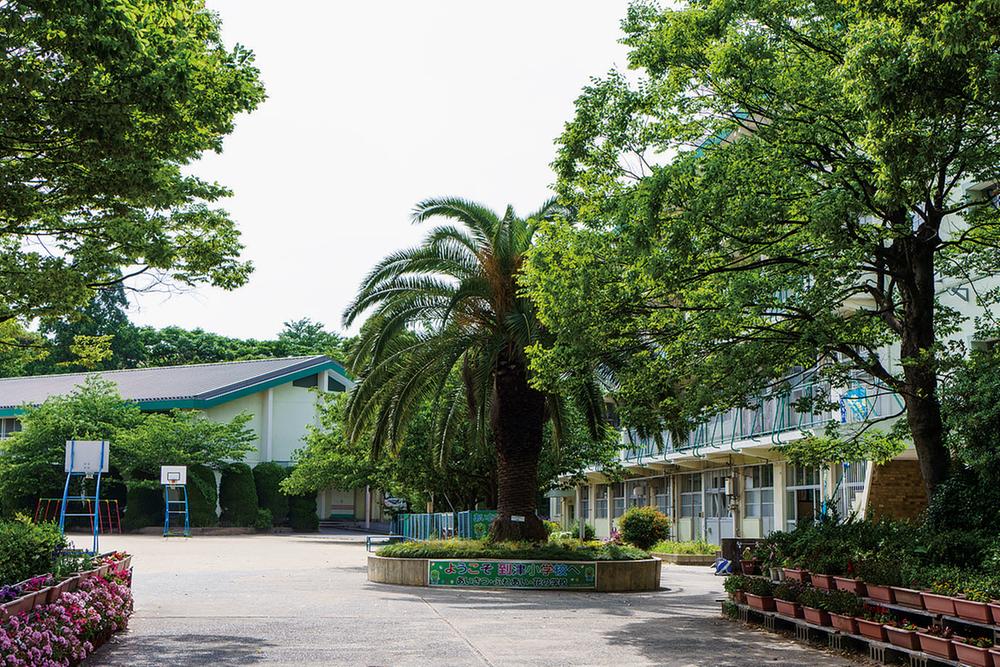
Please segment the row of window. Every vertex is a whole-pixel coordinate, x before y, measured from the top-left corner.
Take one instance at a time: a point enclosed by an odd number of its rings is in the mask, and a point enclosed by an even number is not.
[[[4,438],[8,437],[12,434],[21,430],[21,424],[19,419],[14,417],[4,417],[0,419],[0,438]]]

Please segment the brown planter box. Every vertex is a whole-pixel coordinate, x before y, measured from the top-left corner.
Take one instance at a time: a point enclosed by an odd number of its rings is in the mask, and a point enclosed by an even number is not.
[[[805,606],[802,606],[804,617],[806,621],[814,625],[829,626],[831,625],[830,615],[825,611]]]
[[[944,595],[935,594],[927,592],[922,592],[921,596],[924,607],[928,611],[944,615],[955,616],[956,612],[954,601],[952,597]]]
[[[852,578],[834,576],[834,580],[836,589],[850,592],[862,597],[866,596],[866,588],[865,583],[860,580]]]
[[[810,573],[811,582],[814,587],[824,590],[834,590],[834,577],[831,575],[818,574],[814,573]]]
[[[782,568],[782,571],[786,580],[799,583],[808,583],[808,572],[802,569],[796,568]]]
[[[803,617],[801,605],[797,603],[774,598],[777,613],[792,618],[801,618]]]
[[[991,601],[988,605],[992,618],[992,623],[996,625],[1000,625],[1000,601]]]
[[[916,631],[902,629],[887,625],[883,626],[889,640],[893,645],[912,650],[919,650],[919,642]]]
[[[739,560],[740,564],[741,572],[746,575],[754,575],[758,574],[758,569],[756,560]]]
[[[27,594],[16,599],[0,605],[0,619],[10,616],[26,613],[31,610],[34,605],[34,594]]]
[[[751,607],[763,611],[775,611],[775,602],[773,596],[761,596],[750,593],[746,593],[747,604]]]
[[[884,628],[881,623],[860,618],[856,619],[860,634],[865,637],[876,641],[883,642],[887,641],[886,633]]]
[[[993,648],[995,649],[989,649],[988,652],[992,661],[993,667],[1000,667],[1000,649]]]
[[[746,595],[743,591],[736,591],[731,594],[733,602],[737,604],[747,604],[747,600]]]
[[[854,635],[859,634],[858,627],[855,617],[838,614],[830,612],[830,616],[833,627],[845,633]]]
[[[921,650],[932,655],[950,660],[955,660],[955,649],[951,639],[947,639],[939,636],[931,635],[921,632],[917,632]]]
[[[954,598],[955,611],[958,616],[963,619],[981,623],[992,623],[992,618],[990,609],[986,603],[959,598]]]
[[[46,587],[27,595],[32,597],[33,601],[33,607],[40,607],[47,604],[51,588],[52,587]]]
[[[952,643],[958,660],[964,665],[968,665],[972,667],[990,667],[993,663],[990,654],[989,649],[972,646],[963,642],[952,641]]]
[[[912,589],[897,587],[891,587],[896,603],[907,606],[910,606],[919,609],[923,609],[923,602],[920,591]]]
[[[892,588],[888,586],[866,583],[867,595],[871,598],[878,601],[893,604],[895,601]]]

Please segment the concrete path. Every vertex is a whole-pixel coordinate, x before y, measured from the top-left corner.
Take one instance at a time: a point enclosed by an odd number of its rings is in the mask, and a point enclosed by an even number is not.
[[[720,619],[718,600],[722,595],[721,581],[704,568],[664,566],[663,591],[646,594],[610,594],[527,591],[469,591],[397,587],[368,583],[362,535],[346,532],[342,535],[205,537],[164,539],[152,536],[103,537],[102,549],[124,549],[134,554],[136,611],[129,631],[98,651],[87,665],[145,666],[312,665],[388,666],[655,665],[794,665],[827,666],[856,664],[849,660]]]

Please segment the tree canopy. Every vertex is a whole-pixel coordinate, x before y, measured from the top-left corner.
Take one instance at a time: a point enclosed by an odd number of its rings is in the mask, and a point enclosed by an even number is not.
[[[544,375],[597,360],[616,377],[623,418],[651,429],[686,430],[714,412],[786,391],[794,370],[819,367],[820,379],[835,387],[861,383],[870,396],[892,392],[900,396],[928,491],[949,474],[937,389],[940,375],[959,350],[948,340],[962,319],[948,288],[965,287],[979,307],[995,304],[996,292],[977,292],[975,279],[998,274],[1000,214],[988,195],[1000,164],[1000,74],[992,2],[842,2],[694,0],[674,10],[634,2],[623,24],[633,76],[614,72],[586,87],[560,140],[556,166],[560,196],[577,211],[578,225],[558,220],[542,228],[525,280],[543,322],[561,343],[534,355],[535,370]],[[830,398],[818,393],[800,407],[819,410]]]
[[[226,212],[212,205],[230,193],[225,187],[184,173],[182,168],[207,150],[220,151],[237,115],[254,109],[265,97],[251,52],[242,46],[228,47],[222,42],[218,17],[205,8],[203,0],[128,0],[112,3],[52,0],[6,0],[0,3],[0,98],[0,273],[0,322],[68,314],[89,303],[94,291],[125,280],[133,290],[207,283],[228,289],[245,283],[251,264],[240,260],[240,234]]]

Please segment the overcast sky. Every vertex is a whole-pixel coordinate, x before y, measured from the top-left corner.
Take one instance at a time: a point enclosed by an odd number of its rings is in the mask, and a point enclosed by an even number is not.
[[[140,297],[131,317],[138,323],[202,328],[229,336],[272,337],[286,320],[308,317],[340,330],[342,312],[366,271],[387,252],[417,242],[425,231],[409,222],[410,210],[420,199],[441,195],[464,196],[501,210],[508,202],[525,214],[551,196],[553,142],[573,112],[573,102],[589,78],[626,63],[625,49],[617,42],[627,0],[509,0],[505,2],[413,0],[392,2],[208,0],[208,5],[221,15],[226,42],[240,42],[254,50],[269,99],[254,113],[240,118],[221,155],[205,155],[193,172],[231,187],[235,195],[224,203],[242,230],[246,256],[257,266],[248,285],[231,293],[204,287],[182,295],[151,294]]]

